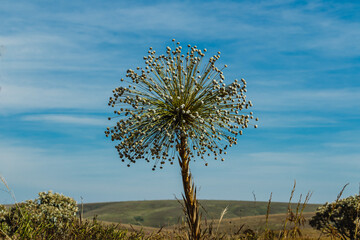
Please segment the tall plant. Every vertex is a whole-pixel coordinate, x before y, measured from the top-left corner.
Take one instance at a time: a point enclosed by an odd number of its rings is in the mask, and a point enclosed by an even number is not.
[[[252,106],[251,101],[246,101],[246,81],[242,79],[226,85],[223,70],[227,65],[220,69],[215,66],[216,61],[220,58],[220,52],[210,58],[206,64],[202,64],[206,49],[202,51],[195,46],[188,45],[185,53],[178,42],[174,44],[174,50],[167,46],[165,54],[157,56],[151,46],[145,59],[145,68],[137,67],[137,72],[129,68],[126,75],[130,80],[113,90],[113,95],[109,100],[108,105],[117,109],[113,112],[118,120],[114,126],[108,127],[105,133],[112,141],[116,140],[120,143],[115,146],[123,162],[127,161],[128,167],[137,161],[144,160],[154,163],[152,170],[158,168],[162,169],[166,162],[172,164],[177,160],[180,166],[184,192],[183,196],[189,228],[189,236],[192,240],[201,238],[199,206],[196,197],[196,191],[190,171],[190,160],[197,158],[202,159],[208,165],[205,156],[223,160],[227,148],[237,144],[237,136],[242,134],[242,130],[249,126],[250,119],[254,119],[252,112],[244,113],[242,111]]]

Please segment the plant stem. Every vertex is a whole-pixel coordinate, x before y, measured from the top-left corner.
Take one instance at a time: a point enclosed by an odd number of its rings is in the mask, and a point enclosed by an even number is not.
[[[189,167],[190,160],[188,146],[186,137],[183,135],[180,136],[179,153],[179,164],[181,168],[181,172],[183,184],[184,192],[183,197],[186,209],[184,209],[187,218],[187,222],[189,227],[189,238],[193,240],[199,240],[201,235],[200,224],[200,219],[201,217],[199,213],[199,208],[198,203],[196,197],[196,190],[194,184],[192,181],[192,176],[190,172]]]

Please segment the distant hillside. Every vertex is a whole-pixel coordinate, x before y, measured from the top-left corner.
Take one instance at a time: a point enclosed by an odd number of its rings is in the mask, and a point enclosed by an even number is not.
[[[179,223],[183,217],[182,208],[178,201],[174,200],[152,200],[150,201],[134,201],[118,202],[92,203],[84,204],[83,209],[85,219],[86,218],[91,218],[96,215],[99,220],[105,221],[154,227],[167,226]],[[204,216],[208,219],[218,219],[224,208],[228,206],[228,210],[224,218],[236,218],[250,216],[265,215],[267,210],[267,202],[236,201],[220,200],[200,200],[200,203],[206,211],[202,211]],[[271,214],[287,213],[287,203],[272,202],[271,205]],[[305,212],[314,212],[319,205],[320,204],[310,204],[305,208]],[[296,208],[296,204],[292,204],[292,208]]]

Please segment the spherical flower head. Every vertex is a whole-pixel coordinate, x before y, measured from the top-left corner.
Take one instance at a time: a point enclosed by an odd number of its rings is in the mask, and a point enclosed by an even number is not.
[[[202,51],[195,46],[188,45],[186,53],[184,53],[178,41],[173,48],[167,46],[166,54],[157,56],[151,47],[148,56],[144,56],[145,68],[137,67],[137,72],[131,69],[127,70],[126,78],[130,79],[121,86],[114,89],[108,105],[115,108],[114,115],[118,120],[114,126],[108,127],[104,134],[113,141],[120,141],[116,148],[122,161],[129,160],[128,166],[140,159],[148,161],[155,161],[154,170],[159,162],[161,165],[168,161],[172,163],[178,151],[180,138],[187,138],[189,156],[193,158],[197,156],[201,158],[213,155],[215,159],[224,153],[227,147],[237,144],[237,136],[242,134],[242,130],[250,125],[250,119],[253,119],[252,112],[245,113],[252,105],[251,101],[246,101],[246,83],[245,79],[237,80],[226,86],[224,73],[214,65],[220,57],[220,52],[212,57],[202,65],[206,50]]]

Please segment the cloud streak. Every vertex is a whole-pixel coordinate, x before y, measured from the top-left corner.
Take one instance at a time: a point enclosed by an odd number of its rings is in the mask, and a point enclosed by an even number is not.
[[[254,99],[253,102],[255,103],[258,110],[267,111],[305,111],[330,112],[351,112],[356,115],[360,107],[360,88],[347,88],[343,89],[326,89],[318,90],[306,89],[300,90],[290,89],[277,91],[269,88],[269,91],[255,94],[251,94]]]
[[[98,111],[101,109],[105,109],[107,105],[107,91],[91,87],[82,86],[78,88],[74,87],[66,87],[58,88],[46,86],[42,87],[21,85],[10,85],[6,84],[1,86],[2,89],[0,93],[0,114],[7,114],[11,113],[28,112],[47,109],[47,110],[62,109],[76,109],[79,111],[84,111],[89,110]]]
[[[38,121],[42,122],[59,123],[75,125],[86,125],[101,126],[105,126],[109,123],[105,117],[99,118],[100,117],[79,116],[75,116],[60,114],[41,114],[39,115],[30,115],[23,117],[24,122],[25,121]]]

